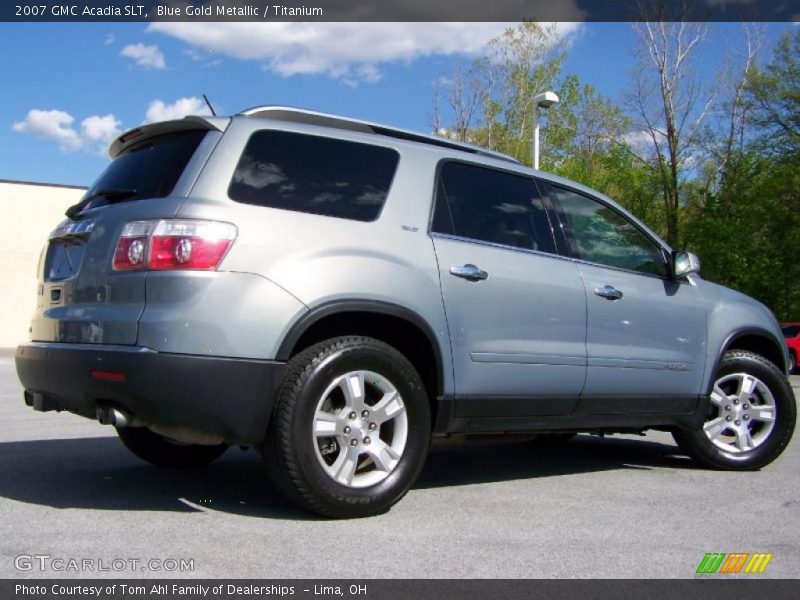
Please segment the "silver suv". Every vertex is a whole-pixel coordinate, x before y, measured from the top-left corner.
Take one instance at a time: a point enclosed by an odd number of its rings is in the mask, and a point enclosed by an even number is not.
[[[110,147],[111,164],[51,235],[39,264],[38,306],[31,325],[31,342],[18,347],[15,361],[27,404],[39,411],[64,410],[115,426],[124,444],[140,458],[162,467],[193,467],[210,463],[232,444],[259,448],[275,485],[304,508],[338,518],[383,512],[404,495],[421,472],[431,440],[493,434],[536,434],[558,440],[578,432],[639,432],[650,428],[672,432],[680,447],[706,467],[755,470],[774,460],[787,446],[794,428],[797,406],[786,376],[788,358],[779,326],[769,310],[749,297],[700,279],[698,258],[672,249],[612,200],[579,184],[523,167],[513,158],[476,147],[356,120],[283,107],[260,107],[229,117],[194,117],[142,126],[122,134]]]

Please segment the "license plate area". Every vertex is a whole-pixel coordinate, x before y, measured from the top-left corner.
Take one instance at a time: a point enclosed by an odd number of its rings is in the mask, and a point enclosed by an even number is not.
[[[45,282],[66,280],[77,276],[84,258],[87,242],[94,228],[94,220],[76,221],[67,220],[58,226],[50,235],[44,266],[44,278]],[[58,302],[62,298],[50,298],[51,302]]]
[[[61,281],[75,277],[79,271],[85,255],[86,245],[86,240],[82,238],[63,238],[50,241],[46,258],[44,274],[46,282]]]

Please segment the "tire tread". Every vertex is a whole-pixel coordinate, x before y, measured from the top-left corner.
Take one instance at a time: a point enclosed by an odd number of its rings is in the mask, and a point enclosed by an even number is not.
[[[778,423],[770,436],[779,436],[766,441],[771,444],[768,452],[760,452],[754,460],[735,460],[728,459],[705,439],[700,439],[701,435],[706,435],[701,431],[677,431],[672,434],[679,447],[697,462],[706,467],[718,470],[757,470],[772,462],[785,450],[792,438],[796,416],[796,404],[793,391],[783,371],[772,362],[761,355],[745,350],[729,350],[724,355],[719,367],[732,360],[746,360],[753,361],[771,373],[775,380],[782,389],[771,389],[773,395],[787,394],[790,401],[786,404],[790,414],[785,418],[791,421],[791,425],[778,429]]]
[[[368,497],[357,498],[340,494],[334,497],[335,502],[325,501],[309,484],[301,469],[301,462],[297,457],[292,438],[292,417],[304,386],[320,364],[332,353],[355,346],[368,346],[391,355],[409,375],[419,381],[419,377],[410,362],[394,348],[378,340],[362,336],[348,336],[329,339],[311,346],[290,359],[284,378],[278,390],[272,416],[263,446],[263,456],[268,476],[275,487],[291,501],[308,510],[327,517],[336,518],[347,518],[374,514],[364,508],[370,502]],[[400,499],[401,494],[392,504]]]

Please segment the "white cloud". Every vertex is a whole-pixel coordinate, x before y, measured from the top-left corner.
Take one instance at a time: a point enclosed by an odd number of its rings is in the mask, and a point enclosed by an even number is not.
[[[146,112],[146,123],[165,120],[178,119],[188,115],[212,115],[209,109],[201,98],[193,97],[185,97],[177,100],[171,104],[165,104],[162,100],[158,99],[151,102]]]
[[[120,133],[119,127],[120,123],[112,114],[101,116],[94,115],[82,120],[79,132],[73,127],[74,117],[65,111],[32,109],[23,121],[13,123],[12,130],[16,132],[32,135],[44,139],[56,141],[63,152],[72,152],[84,148],[102,153],[110,141]]]
[[[280,166],[272,163],[263,163],[256,161],[249,157],[245,156],[242,161],[242,165],[238,166],[234,176],[235,183],[243,183],[249,186],[261,189],[265,188],[271,185],[279,184],[287,180],[287,177]]]
[[[139,43],[125,46],[120,53],[121,56],[133,59],[136,64],[142,68],[165,69],[166,65],[165,57],[157,45],[147,45]]]
[[[104,41],[104,45],[109,45],[113,44],[115,40],[115,36],[113,34],[109,33],[105,37]]]
[[[183,50],[183,54],[190,58],[192,61],[204,63],[200,66],[204,68],[218,65],[222,63],[222,58],[215,58],[211,50],[206,49],[202,50],[191,47]]]
[[[18,133],[30,135],[47,140],[55,141],[63,152],[71,152],[83,150],[104,155],[110,142],[122,133],[122,122],[112,114],[93,115],[83,119],[78,127],[74,117],[67,112],[60,110],[49,110],[31,109],[24,120],[12,123],[12,130]],[[159,99],[152,101],[148,106],[145,123],[181,118],[187,115],[211,115],[210,110],[201,98],[185,96],[168,105]]]
[[[357,69],[357,73],[358,77],[368,82],[373,83],[379,81],[381,78],[381,76],[374,64],[363,64]]]
[[[104,116],[92,116],[87,118],[82,121],[81,126],[82,137],[87,140],[108,144],[114,138],[118,136],[121,132],[120,127],[121,123],[112,113]]]
[[[67,152],[77,150],[84,144],[78,133],[72,126],[74,119],[70,114],[59,110],[47,110],[31,109],[24,121],[13,123],[12,128],[15,132],[33,135],[40,138],[54,140],[58,143],[62,151]]]
[[[194,61],[199,61],[203,60],[207,54],[198,50],[194,48],[183,49],[184,54]]]
[[[628,144],[633,151],[644,154],[654,150],[654,145],[653,138],[649,130],[635,130],[637,131],[632,131],[622,136],[621,141]],[[659,131],[656,134],[657,137],[662,137]]]
[[[148,30],[163,33],[182,40],[204,53],[213,52],[242,60],[261,61],[266,69],[284,76],[303,74],[323,74],[350,82],[359,81],[376,81],[381,78],[377,65],[435,55],[470,55],[478,53],[490,39],[502,33],[509,23],[411,23],[281,22],[261,23],[247,22],[157,22],[149,25]],[[580,23],[560,23],[557,28],[563,36],[580,29]]]
[[[630,147],[632,151],[645,158],[655,156],[656,147],[653,138],[653,136],[649,130],[643,129],[630,132],[621,137],[621,141],[625,143]],[[699,159],[697,155],[687,153],[681,155],[679,160],[681,168],[691,169],[696,168],[699,163]],[[654,131],[656,139],[663,150],[666,143],[666,136],[662,131],[656,130]]]

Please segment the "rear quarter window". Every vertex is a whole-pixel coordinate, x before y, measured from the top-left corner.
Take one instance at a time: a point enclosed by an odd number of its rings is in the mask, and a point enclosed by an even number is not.
[[[388,195],[397,167],[399,156],[395,150],[378,146],[311,135],[266,130],[256,132],[250,137],[234,172],[228,191],[230,198],[242,203],[361,221],[372,221],[377,219]]]

